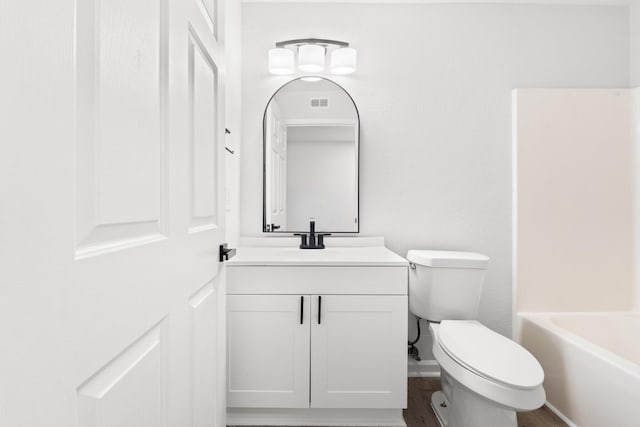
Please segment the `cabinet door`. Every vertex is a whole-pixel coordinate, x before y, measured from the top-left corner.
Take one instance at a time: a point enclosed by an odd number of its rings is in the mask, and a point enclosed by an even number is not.
[[[312,297],[311,343],[311,407],[319,408],[406,408],[407,368],[407,296],[387,296],[325,295]]]
[[[310,296],[288,295],[229,295],[227,300],[228,320],[228,363],[227,406],[232,407],[250,407],[309,408]]]

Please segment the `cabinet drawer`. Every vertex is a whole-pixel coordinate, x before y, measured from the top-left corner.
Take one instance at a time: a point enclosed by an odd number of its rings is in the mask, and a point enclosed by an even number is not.
[[[408,287],[408,267],[349,267],[315,266],[238,266],[227,268],[227,278],[228,294],[332,294],[407,295]]]

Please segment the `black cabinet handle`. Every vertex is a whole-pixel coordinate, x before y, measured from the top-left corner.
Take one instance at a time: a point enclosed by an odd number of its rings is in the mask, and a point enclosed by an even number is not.
[[[318,324],[321,324],[321,296],[319,296],[318,299]]]
[[[301,326],[303,323],[303,319],[304,313],[303,315],[304,307],[304,296],[301,296],[300,299],[300,322]]]

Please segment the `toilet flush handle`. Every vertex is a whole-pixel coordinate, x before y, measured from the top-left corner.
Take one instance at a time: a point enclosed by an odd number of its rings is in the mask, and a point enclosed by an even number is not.
[[[415,270],[417,268],[415,263],[411,262],[409,262],[409,264],[410,268]]]

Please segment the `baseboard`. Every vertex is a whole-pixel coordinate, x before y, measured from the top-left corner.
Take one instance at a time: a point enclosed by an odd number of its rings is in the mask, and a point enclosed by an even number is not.
[[[556,415],[565,423],[570,427],[576,427],[578,426],[574,423],[560,411],[554,406],[547,401],[546,400],[545,405]]]
[[[342,427],[346,426],[395,427],[407,427],[403,417],[402,409],[344,409],[340,408],[330,409],[313,408],[295,409],[269,408],[227,408],[227,426],[234,426],[338,426]]]
[[[408,377],[440,377],[440,367],[435,360],[426,360],[416,361],[412,359],[408,359]]]

